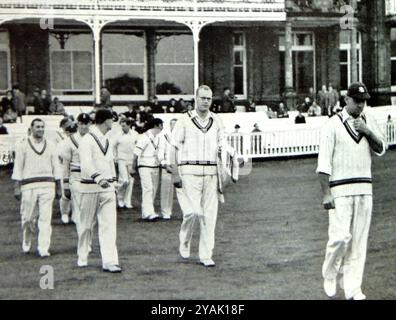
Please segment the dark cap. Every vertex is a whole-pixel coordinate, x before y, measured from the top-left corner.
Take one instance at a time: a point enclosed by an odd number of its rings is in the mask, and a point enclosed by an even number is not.
[[[84,123],[82,124],[87,124],[91,122],[92,121],[90,115],[87,113],[82,113],[78,115],[77,120],[79,122]]]
[[[349,87],[347,92],[347,96],[348,96],[355,99],[362,100],[367,100],[371,98],[366,87],[363,83],[357,82],[356,83],[352,83]]]
[[[113,113],[111,110],[107,109],[98,109],[96,112],[95,118],[95,122],[98,124],[102,124],[103,123],[107,120],[109,119],[113,119]]]

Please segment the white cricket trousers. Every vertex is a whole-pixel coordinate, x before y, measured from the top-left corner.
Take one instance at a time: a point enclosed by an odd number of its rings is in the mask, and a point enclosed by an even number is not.
[[[166,169],[162,168],[161,171],[161,189],[160,193],[161,201],[161,214],[164,216],[170,217],[172,215],[173,203],[174,188],[173,181],[173,176],[172,174],[167,172]]]
[[[349,300],[355,295],[361,291],[366,255],[368,238],[371,219],[372,207],[372,195],[360,195],[358,196],[352,196],[335,198],[335,205],[336,209],[329,211],[329,240],[327,244],[325,260],[323,266],[322,272],[325,279],[336,279],[338,272],[343,273],[343,277],[345,296]]]
[[[131,165],[128,165],[128,162],[124,160],[119,160],[118,163],[119,177],[118,181],[119,181],[120,186],[117,190],[117,195],[118,201],[121,201],[125,203],[125,205],[130,206],[132,205],[132,198],[133,188],[134,178],[129,174],[129,170],[127,169],[131,167]]]
[[[116,215],[116,196],[114,191],[110,192],[86,193],[81,193],[80,220],[80,232],[78,242],[78,258],[86,262],[88,259],[89,249],[92,239],[93,228],[95,221],[96,216],[98,220],[98,231],[100,247],[102,259],[102,264],[103,268],[107,268],[112,265],[118,265],[118,255],[116,243],[117,213]]]
[[[200,228],[199,253],[200,261],[204,260],[211,259],[215,243],[215,230],[218,208],[218,193],[217,175],[198,176],[194,175],[181,175],[183,188],[181,192],[177,192],[178,199],[183,213],[183,221],[181,227],[179,236],[180,242],[180,250],[184,252],[187,256],[190,254],[190,247],[195,220],[199,218]]]
[[[50,247],[52,230],[51,224],[53,203],[55,196],[55,187],[42,188],[30,189],[22,191],[21,204],[21,217],[23,237],[23,243],[30,248],[33,233],[35,229],[35,224],[38,218],[38,251],[40,255],[48,252]]]
[[[73,209],[72,214],[72,220],[76,225],[77,229],[77,233],[79,229],[80,216],[81,196],[81,194],[79,188],[79,183],[78,179],[76,179],[70,178],[69,184],[70,188],[71,196],[71,201]]]
[[[142,218],[145,219],[151,215],[155,215],[154,202],[158,188],[159,180],[159,168],[152,168],[142,167],[138,169],[141,181],[142,195]]]

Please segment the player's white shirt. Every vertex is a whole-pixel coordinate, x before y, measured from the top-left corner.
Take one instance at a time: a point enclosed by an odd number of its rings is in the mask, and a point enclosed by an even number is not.
[[[118,133],[113,137],[113,141],[114,155],[115,160],[123,160],[131,163],[132,161],[136,143],[138,139],[139,134],[131,129],[126,133],[122,131]]]

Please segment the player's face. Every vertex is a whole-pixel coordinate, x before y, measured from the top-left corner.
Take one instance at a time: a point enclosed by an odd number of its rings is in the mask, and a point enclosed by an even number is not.
[[[197,111],[203,112],[207,112],[209,109],[212,102],[212,92],[213,91],[209,90],[202,89],[198,91],[197,96]]]
[[[44,122],[38,121],[37,120],[31,128],[31,133],[34,138],[42,138],[44,135],[44,126],[45,128]]]
[[[88,133],[90,125],[89,123],[87,124],[80,122],[78,122],[78,132],[82,135],[86,135],[84,134]]]
[[[127,123],[123,122],[121,123],[121,127],[124,133],[129,133],[127,132],[131,129],[130,128]]]
[[[176,121],[174,120],[170,122],[170,129],[172,132],[176,123]]]
[[[110,130],[112,129],[113,121],[113,119],[108,119],[105,121],[106,127],[109,131]]]
[[[357,118],[358,118],[363,111],[364,108],[366,103],[365,100],[357,100],[350,97],[346,97],[347,107],[346,105],[347,111],[352,117]]]

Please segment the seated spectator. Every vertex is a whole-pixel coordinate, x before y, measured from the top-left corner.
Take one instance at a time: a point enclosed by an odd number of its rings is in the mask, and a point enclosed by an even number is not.
[[[301,111],[301,113],[307,113],[312,104],[311,99],[308,97],[306,97],[304,101],[305,102],[301,104],[297,109],[299,111]]]
[[[267,114],[270,119],[278,118],[277,117],[277,113],[273,111],[271,107],[268,107],[268,109]]]
[[[182,98],[181,97],[178,101],[177,105],[176,112],[181,113],[186,111],[186,107],[187,107],[185,100]]]
[[[157,96],[152,96],[149,98],[148,105],[151,107],[152,113],[161,113],[163,112]]]
[[[4,125],[3,123],[3,119],[4,118],[0,117],[0,135],[4,135],[8,134],[8,130],[7,129]]]
[[[231,89],[228,87],[227,87],[223,89],[222,103],[220,111],[220,112],[227,113],[231,113],[236,111],[235,105],[234,100],[235,102],[235,98],[232,94],[231,96]]]
[[[306,121],[305,116],[300,112],[302,111],[298,110],[299,114],[296,116],[295,120],[295,124],[302,124],[306,123]]]
[[[41,97],[43,108],[43,114],[46,115],[50,114],[51,97],[50,96],[44,88],[42,91],[41,89],[40,99]]]
[[[3,115],[3,119],[4,123],[14,123],[16,122],[18,117],[17,113],[12,109],[14,108],[8,108]]]
[[[254,130],[253,128],[252,133],[258,133],[262,132],[260,129],[258,124],[256,122],[254,125]]]
[[[252,97],[249,97],[247,101],[246,108],[246,112],[255,112],[256,110],[256,104]]]
[[[322,111],[319,105],[314,101],[310,108],[308,110],[308,116],[312,117],[315,116],[321,116],[322,112]]]
[[[283,102],[280,102],[279,107],[279,109],[277,115],[278,118],[287,118],[289,117],[287,108],[285,106]]]
[[[37,87],[36,86],[33,90],[33,100],[34,114],[37,115],[45,115],[46,113],[46,112],[43,99],[41,98],[40,89]]]
[[[239,134],[240,133],[239,131],[240,127],[239,124],[236,124],[234,127],[235,131],[234,129],[234,133],[233,131],[232,134]]]
[[[49,107],[50,114],[55,115],[66,115],[65,109],[63,104],[60,102],[58,97],[54,97],[53,101],[52,101],[50,106]]]
[[[194,110],[193,104],[189,102],[187,103],[186,112],[188,112]]]
[[[137,114],[136,110],[136,106],[133,104],[128,104],[128,111],[127,111],[124,113],[123,114],[126,118],[131,120],[133,120],[131,119],[136,120],[136,114]]]
[[[0,117],[2,117],[5,112],[8,108],[13,108],[13,97],[12,92],[13,91],[9,90],[5,93],[7,94],[2,98],[0,106]]]
[[[173,99],[170,99],[168,106],[168,110],[167,108],[168,113],[175,113],[177,109],[177,102],[176,100],[172,98]]]

